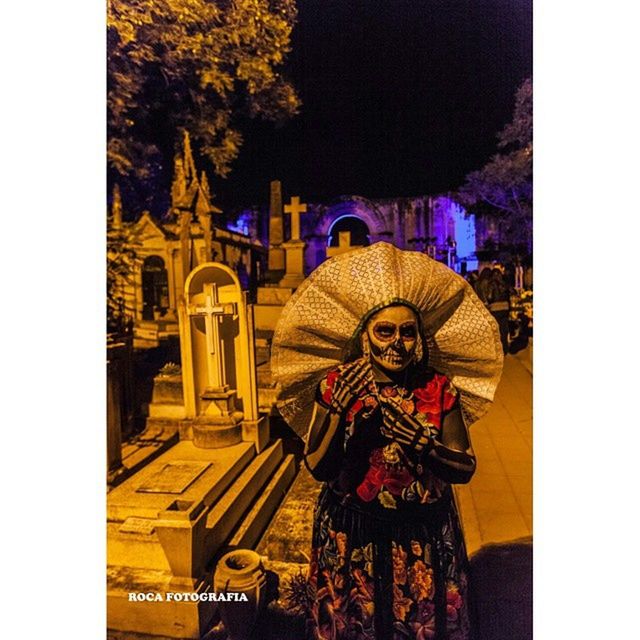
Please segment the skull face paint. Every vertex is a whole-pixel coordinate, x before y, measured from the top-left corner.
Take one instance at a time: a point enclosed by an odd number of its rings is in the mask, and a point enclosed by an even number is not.
[[[411,361],[416,348],[418,333],[418,325],[416,316],[413,310],[405,306],[390,306],[379,311],[370,318],[366,326],[364,339],[369,343],[373,362],[384,370],[391,372],[403,371]]]

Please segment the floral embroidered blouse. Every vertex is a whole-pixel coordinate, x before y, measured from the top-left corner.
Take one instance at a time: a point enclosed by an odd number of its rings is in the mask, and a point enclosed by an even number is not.
[[[439,438],[444,416],[455,407],[458,401],[458,392],[446,376],[429,369],[408,377],[406,386],[389,383],[370,382],[346,413],[342,462],[336,477],[328,482],[329,487],[341,498],[366,510],[387,515],[422,511],[438,501],[448,484],[432,473],[417,453],[394,439],[391,433],[384,427],[379,398],[384,397],[399,403],[402,409],[419,422],[432,437]],[[317,401],[326,407],[330,406],[334,384],[341,374],[342,366],[326,374],[318,386]]]

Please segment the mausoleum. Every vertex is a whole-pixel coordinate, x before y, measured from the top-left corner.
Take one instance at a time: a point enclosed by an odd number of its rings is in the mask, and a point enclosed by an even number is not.
[[[110,222],[111,230],[120,232],[125,240],[125,246],[135,254],[132,272],[121,279],[119,285],[127,314],[132,318],[134,330],[134,346],[140,348],[157,346],[164,337],[178,336],[178,304],[187,276],[192,269],[206,262],[216,261],[228,266],[237,273],[243,288],[255,290],[259,275],[259,263],[266,251],[259,240],[237,230],[230,230],[221,221],[222,211],[214,205],[206,173],[197,171],[188,134],[185,132],[181,149],[174,159],[174,174],[171,192],[171,206],[162,219],[158,221],[146,211],[134,222],[123,222],[123,207],[117,187],[114,193]]]

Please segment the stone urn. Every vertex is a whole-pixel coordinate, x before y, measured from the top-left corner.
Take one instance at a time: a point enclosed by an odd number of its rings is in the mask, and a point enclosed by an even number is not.
[[[215,570],[213,582],[214,591],[219,594],[231,594],[226,601],[220,599],[218,603],[220,614],[228,635],[228,640],[248,640],[265,600],[266,573],[262,565],[260,556],[252,550],[238,549],[226,554],[221,558]]]

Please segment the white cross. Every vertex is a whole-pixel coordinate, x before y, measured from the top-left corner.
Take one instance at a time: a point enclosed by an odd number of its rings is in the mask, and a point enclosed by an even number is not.
[[[351,231],[340,231],[338,235],[339,237],[339,243],[337,247],[327,247],[326,253],[327,257],[331,257],[337,255],[350,251],[359,247],[358,245],[354,246],[351,245]]]
[[[284,212],[291,215],[291,235],[290,240],[300,240],[300,213],[306,213],[307,209],[307,205],[303,203],[301,204],[298,196],[293,196],[291,200],[290,204],[284,206]]]
[[[207,348],[208,352],[211,356],[216,355],[216,347],[220,344],[219,323],[225,316],[237,316],[237,308],[236,303],[219,303],[218,297],[217,284],[207,282],[204,286],[205,306],[193,306],[192,315],[204,317]],[[208,368],[210,380],[214,386],[225,386],[226,378],[222,353],[214,358],[208,357]]]

